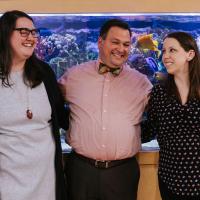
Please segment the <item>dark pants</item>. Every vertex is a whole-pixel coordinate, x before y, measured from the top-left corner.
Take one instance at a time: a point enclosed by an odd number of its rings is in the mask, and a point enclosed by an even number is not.
[[[66,167],[67,189],[69,200],[136,200],[137,196],[137,192],[139,179],[140,175],[139,166],[136,159],[134,158],[120,165],[105,169],[100,169],[93,166],[89,163],[82,160],[72,153],[69,156],[67,160]]]
[[[159,183],[160,195],[161,193],[162,200],[200,200],[200,196],[196,197],[180,196],[175,194],[170,191],[160,177],[158,177]]]

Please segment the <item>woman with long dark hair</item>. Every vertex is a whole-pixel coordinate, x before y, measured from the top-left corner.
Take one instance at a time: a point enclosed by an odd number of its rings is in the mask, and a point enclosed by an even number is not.
[[[160,153],[158,175],[160,191],[163,200],[196,200],[200,199],[200,62],[199,51],[196,43],[192,36],[184,32],[173,32],[166,36],[163,43],[162,58],[163,63],[168,73],[167,79],[154,87],[151,94],[148,107],[147,116],[147,120],[143,125],[143,132],[142,136],[143,142],[147,141],[157,135],[157,139],[160,147]]]
[[[34,51],[40,32],[36,29],[32,18],[24,12],[15,10],[9,11],[3,14],[0,19],[0,118],[0,199],[3,200],[66,200],[65,189],[65,183],[62,165],[62,154],[59,133],[59,127],[67,129],[68,125],[68,115],[64,108],[64,102],[58,88],[55,76],[49,65],[41,61],[35,56]]]

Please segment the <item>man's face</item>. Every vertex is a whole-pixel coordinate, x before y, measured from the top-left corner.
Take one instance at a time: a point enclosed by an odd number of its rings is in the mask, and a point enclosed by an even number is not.
[[[107,34],[106,38],[104,39],[101,37],[100,36],[98,40],[99,56],[102,62],[106,64],[110,67],[115,68],[120,67],[127,61],[130,50],[131,40],[131,38],[128,30],[123,29],[119,27],[111,27]]]

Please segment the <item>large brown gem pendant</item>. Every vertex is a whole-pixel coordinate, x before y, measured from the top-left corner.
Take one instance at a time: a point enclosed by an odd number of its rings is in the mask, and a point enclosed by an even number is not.
[[[28,119],[32,119],[33,115],[32,111],[29,109],[27,109],[26,114]]]

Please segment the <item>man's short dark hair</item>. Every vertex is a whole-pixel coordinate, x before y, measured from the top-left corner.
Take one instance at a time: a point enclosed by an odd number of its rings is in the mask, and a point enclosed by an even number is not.
[[[129,31],[130,37],[132,36],[132,33],[130,28],[128,24],[129,23],[127,23],[124,21],[120,19],[111,19],[107,21],[103,24],[103,25],[100,30],[100,37],[103,37],[101,38],[106,39],[106,37],[109,31],[112,27],[118,27]]]

